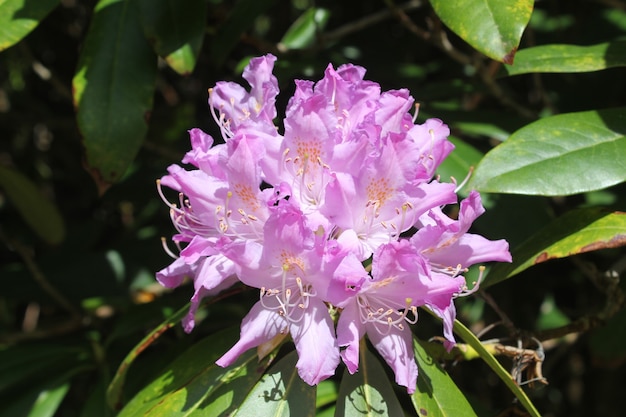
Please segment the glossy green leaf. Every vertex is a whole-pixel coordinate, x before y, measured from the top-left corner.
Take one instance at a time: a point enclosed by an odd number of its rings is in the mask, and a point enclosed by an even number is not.
[[[441,0],[430,0],[431,5],[439,17],[451,30],[477,50],[491,58],[508,64],[512,64],[523,32],[530,19],[532,13],[534,0],[461,0],[457,1]]]
[[[411,397],[414,406],[418,416],[436,417],[477,416],[470,404],[451,378],[433,358],[429,356],[419,340],[414,339],[414,351],[419,371],[416,391]]]
[[[477,168],[469,186],[483,192],[509,193],[551,196],[566,195],[601,189],[622,182],[626,179],[626,158],[617,157],[626,154],[626,108],[611,109],[564,114],[541,119],[522,128],[513,134],[509,139],[486,154]]]
[[[157,54],[163,58],[171,68],[183,76],[191,73],[195,67],[204,37],[207,8],[207,2],[203,0],[178,1],[174,0],[140,0],[141,19],[145,34]]]
[[[59,0],[39,0],[35,1],[23,0],[0,0],[0,52],[17,43],[39,25],[40,21],[44,18],[59,4]]]
[[[189,302],[156,327],[147,335],[129,352],[120,365],[116,373],[107,390],[107,401],[110,407],[114,409],[121,409],[122,394],[127,374],[130,367],[140,354],[165,332],[179,322],[187,313],[189,309]]]
[[[517,247],[512,250],[513,262],[509,264],[499,263],[492,267],[482,287],[494,284],[517,274],[533,265],[552,259],[557,259],[600,249],[613,248],[626,245],[626,212],[609,212],[596,208],[587,208],[569,212],[545,227]]]
[[[160,375],[141,391],[123,408],[118,417],[129,416],[166,416],[170,417],[183,416],[209,415],[213,416],[230,415],[235,410],[267,368],[272,358],[270,355],[259,362],[254,348],[241,355],[236,363],[227,368],[216,366],[215,361],[231,347],[238,338],[240,329],[233,327],[212,335],[197,343],[164,369]]]
[[[16,208],[24,220],[33,230],[40,237],[47,242],[53,244],[59,243],[63,240],[65,233],[65,229],[64,222],[56,206],[42,195],[34,183],[17,171],[7,167],[0,166],[0,188],[2,188],[11,202]]]
[[[273,5],[276,0],[238,0],[228,18],[222,25],[212,40],[211,51],[214,65],[218,66],[222,64],[230,52],[240,41],[242,34],[252,26],[256,19]]]
[[[557,44],[543,45],[520,50],[516,55],[515,65],[502,67],[508,76],[528,73],[568,73],[596,71],[619,66],[626,66],[626,40],[616,40],[616,41],[588,46],[584,46]]]
[[[317,35],[325,26],[330,16],[330,12],[322,8],[310,8],[297,19],[289,28],[281,40],[280,46],[286,50],[293,49],[299,49],[308,47],[314,44]]]
[[[381,363],[366,347],[365,343],[361,343],[358,372],[352,375],[346,370],[342,378],[336,409],[336,417],[391,416],[402,416],[403,412],[393,388]]]
[[[296,351],[292,351],[274,365],[264,374],[237,411],[234,416],[244,417],[248,416],[265,417],[291,416],[296,417],[315,416],[316,387],[311,387],[302,380],[298,374],[296,367],[298,356]]]
[[[319,383],[317,387],[316,398],[316,408],[319,409],[322,407],[328,406],[336,403],[338,396],[338,388],[336,382],[332,380],[324,380]]]
[[[65,397],[70,387],[69,381],[49,388],[41,392],[27,417],[53,417],[61,403]]]
[[[100,0],[95,9],[95,13],[79,61],[78,69],[73,81],[73,91],[79,128],[82,136],[92,174],[102,191],[108,184],[120,179],[138,152],[147,130],[147,121],[151,112],[156,75],[156,58],[141,29],[138,4],[134,1],[112,0]]]

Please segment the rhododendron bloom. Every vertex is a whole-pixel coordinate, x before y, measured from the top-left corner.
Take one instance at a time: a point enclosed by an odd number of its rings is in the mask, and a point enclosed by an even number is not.
[[[156,275],[164,287],[179,287],[187,276],[193,280],[195,290],[190,310],[182,325],[189,332],[195,325],[194,317],[203,297],[215,294],[238,281],[259,291],[259,299],[242,322],[239,341],[216,362],[228,367],[244,351],[289,333],[300,357],[296,366],[302,379],[313,386],[333,374],[341,359],[350,373],[358,372],[360,340],[366,335],[396,375],[396,382],[413,392],[418,378],[410,325],[417,323],[418,307],[425,306],[442,318],[447,349],[454,345],[452,326],[455,316],[454,299],[469,293],[463,275],[472,264],[511,260],[506,241],[492,241],[468,232],[473,221],[484,211],[478,193],[473,192],[461,203],[458,220],[444,215],[443,206],[457,203],[456,184],[441,182],[434,176],[439,165],[454,147],[447,139],[450,130],[441,120],[431,119],[415,124],[414,101],[407,90],[381,91],[380,85],[364,79],[365,69],[354,65],[328,66],[320,82],[296,81],[296,89],[287,106],[285,119],[275,125],[278,84],[272,73],[275,56],[253,58],[242,74],[251,90],[233,82],[220,82],[209,92],[209,106],[225,143],[215,145],[213,138],[198,129],[189,130],[192,147],[181,162],[192,165],[189,170],[174,164],[159,182],[159,192],[171,208],[171,218],[178,232],[173,238],[179,254],[168,251],[176,260]],[[160,187],[165,186],[179,192],[178,204],[169,202]]]

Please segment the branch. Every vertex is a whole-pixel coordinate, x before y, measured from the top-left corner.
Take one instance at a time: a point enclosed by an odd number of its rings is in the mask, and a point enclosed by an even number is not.
[[[59,291],[52,285],[34,261],[31,250],[15,239],[10,239],[0,230],[0,238],[9,248],[13,248],[15,252],[19,255],[22,260],[37,284],[60,306],[76,318],[80,318],[82,315],[80,311]]]
[[[536,333],[535,337],[540,340],[546,340],[560,338],[572,333],[583,333],[603,325],[618,312],[623,308],[625,300],[624,294],[619,284],[620,280],[619,273],[622,269],[625,258],[619,260],[607,271],[603,273],[597,270],[594,265],[586,263],[576,257],[570,258],[606,297],[606,301],[602,310],[595,314],[590,314],[582,317],[566,325],[559,327],[542,331]]]

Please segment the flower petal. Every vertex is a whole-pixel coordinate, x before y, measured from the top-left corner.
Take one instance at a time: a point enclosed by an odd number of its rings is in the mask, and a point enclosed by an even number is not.
[[[312,298],[305,314],[299,322],[291,323],[290,328],[299,358],[296,367],[301,378],[310,385],[314,385],[334,374],[339,361],[339,350],[335,334],[333,323],[326,306],[320,298]]]
[[[386,362],[393,370],[395,374],[395,381],[400,385],[407,387],[407,391],[410,395],[415,391],[417,379],[418,369],[414,357],[414,353],[412,343],[413,336],[409,327],[405,325],[401,330],[396,327],[390,327],[388,333],[382,334],[378,330],[373,323],[366,324],[368,337],[374,346]]]
[[[217,366],[226,367],[234,363],[241,354],[251,348],[259,346],[261,344],[270,340],[280,333],[285,333],[288,329],[289,323],[276,311],[267,309],[258,301],[242,321],[239,341],[227,352],[220,358],[216,362]]]
[[[337,340],[340,347],[346,347],[346,349],[341,351],[341,356],[349,372],[353,374],[358,371],[359,361],[359,355],[360,341],[365,333],[365,326],[361,323],[357,303],[354,302],[347,305],[341,314],[337,326]]]

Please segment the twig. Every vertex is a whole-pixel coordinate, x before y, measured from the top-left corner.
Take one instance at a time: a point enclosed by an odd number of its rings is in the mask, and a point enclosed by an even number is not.
[[[491,295],[482,289],[478,291],[478,295],[491,307],[500,318],[501,324],[505,326],[509,334],[509,336],[514,337],[518,336],[520,332],[508,316],[497,304]]]
[[[34,261],[30,250],[25,246],[15,239],[10,239],[0,230],[0,239],[3,241],[19,255],[22,260],[34,279],[45,292],[64,309],[78,319],[82,316],[80,311],[60,292],[52,285]]]
[[[420,0],[413,0],[398,6],[395,6],[387,10],[382,10],[340,27],[339,28],[322,35],[322,40],[327,42],[336,40],[358,31],[362,30],[381,21],[394,16],[399,12],[405,13],[403,12],[416,9],[423,6],[424,2]]]
[[[464,54],[452,46],[444,32],[440,30],[432,31],[427,31],[414,24],[410,17],[405,12],[401,7],[395,5],[393,0],[384,0],[386,5],[401,23],[411,32],[423,40],[432,44],[440,49],[453,59],[458,62],[464,65],[468,65],[472,64],[472,60],[469,56]]]
[[[495,80],[488,66],[484,65],[483,60],[479,57],[473,58],[455,48],[450,42],[445,31],[440,26],[436,27],[432,26],[430,31],[427,31],[414,24],[408,15],[401,9],[393,3],[393,0],[384,0],[387,5],[393,12],[401,23],[411,32],[423,40],[432,44],[447,54],[450,58],[463,65],[470,65],[474,67],[479,77],[488,90],[491,95],[503,105],[515,111],[523,117],[534,120],[538,117],[535,112],[523,106],[510,98]]]
[[[43,329],[39,329],[28,332],[21,332],[3,335],[0,339],[0,343],[5,344],[14,344],[27,341],[32,341],[46,339],[55,336],[68,334],[80,329],[85,326],[85,324],[82,318],[78,316],[73,316],[67,321],[52,325]]]
[[[609,270],[603,273],[599,271],[591,264],[586,263],[575,257],[570,258],[603,294],[604,293],[606,297],[606,301],[602,310],[597,313],[584,316],[566,325],[559,327],[542,331],[536,333],[535,337],[540,340],[547,340],[559,338],[572,333],[583,333],[603,325],[623,307],[625,301],[624,294],[619,285],[620,280],[618,271],[621,271],[623,259],[618,260]]]

